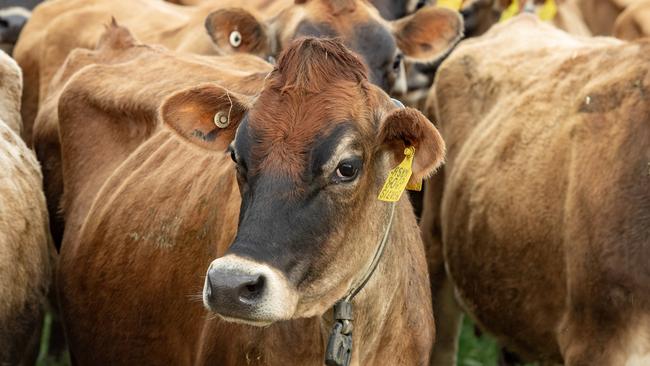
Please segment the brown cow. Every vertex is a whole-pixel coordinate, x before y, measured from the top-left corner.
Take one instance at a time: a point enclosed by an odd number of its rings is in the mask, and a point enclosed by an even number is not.
[[[408,17],[392,22],[385,21],[371,4],[361,0],[285,0],[278,1],[258,0],[216,0],[203,2],[196,6],[180,6],[158,0],[99,0],[91,2],[84,0],[56,0],[46,2],[35,9],[16,46],[15,57],[26,73],[26,91],[23,101],[23,115],[26,141],[31,142],[31,127],[39,104],[47,94],[51,78],[73,48],[93,48],[112,16],[133,31],[137,38],[149,44],[161,44],[176,50],[204,54],[251,53],[262,57],[275,56],[291,40],[299,36],[339,37],[351,48],[361,55],[371,71],[371,81],[390,92],[402,93],[407,89],[403,60],[426,63],[435,61],[460,39],[462,31],[462,21],[459,15],[447,9],[427,7]]]
[[[443,159],[444,144],[430,122],[414,109],[398,109],[381,89],[369,83],[364,65],[337,41],[308,39],[296,42],[279,59],[277,67],[264,81],[265,67],[249,75],[227,67],[207,67],[185,62],[173,54],[133,45],[113,53],[133,52],[141,55],[125,64],[86,66],[73,76],[62,91],[58,106],[64,172],[66,229],[58,276],[58,288],[73,357],[78,364],[118,364],[322,365],[325,343],[332,322],[330,308],[364,275],[382,236],[388,229],[388,244],[377,269],[355,300],[353,364],[427,364],[433,337],[433,320],[424,252],[413,212],[405,197],[397,203],[391,227],[389,223],[390,204],[376,199],[388,171],[402,158],[405,145],[415,145],[414,180],[431,173]],[[185,75],[210,73],[221,86],[205,84],[176,93],[163,104],[161,115],[166,127],[159,128],[153,114],[161,88],[176,88]],[[215,297],[228,283],[237,285],[238,274],[247,273],[259,269],[265,276],[256,286],[256,294],[249,293],[250,312],[227,293]],[[231,265],[213,264],[210,274],[212,295],[206,294],[206,302],[212,309],[238,321],[267,326],[261,328],[228,322],[203,310],[200,299],[206,270],[212,259],[219,257]],[[229,154],[227,150],[236,133],[237,138]]]
[[[640,0],[571,0],[576,4],[582,15],[582,17],[593,35],[603,35],[608,36],[613,34],[615,22],[617,18],[624,10],[627,7]]]
[[[387,20],[395,20],[411,14],[423,7],[428,5],[436,1],[428,0],[369,0],[378,10],[383,18]],[[165,0],[173,3],[183,5],[195,5],[207,0]],[[277,0],[269,0],[273,2]]]
[[[49,93],[42,103],[35,122],[34,135],[34,145],[37,156],[43,165],[44,187],[50,214],[51,229],[56,245],[60,244],[64,227],[62,217],[59,213],[60,198],[63,191],[63,181],[61,167],[61,157],[58,126],[58,110],[60,94],[65,86],[78,70],[89,65],[105,65],[119,64],[129,70],[135,62],[155,64],[154,60],[142,60],[146,57],[153,59],[164,57],[173,60],[166,63],[166,68],[171,63],[178,63],[179,56],[168,57],[161,47],[151,47],[137,43],[126,29],[113,23],[107,27],[111,29],[100,38],[98,49],[94,51],[83,49],[73,50],[64,64],[53,78]],[[205,65],[195,70],[185,67],[179,67],[180,72],[165,75],[166,85],[151,79],[152,90],[148,100],[150,104],[150,114],[147,118],[155,119],[156,111],[165,96],[182,88],[208,81],[222,80],[220,69],[226,68],[244,73],[251,73],[263,70],[270,72],[271,66],[259,58],[251,58],[241,54],[245,62],[240,62],[238,54],[228,58],[216,58],[187,54],[181,58],[180,65],[192,64]],[[142,53],[140,48],[151,49],[161,51]],[[258,90],[258,86],[253,84],[250,90]],[[161,76],[152,74],[156,79]]]
[[[626,8],[618,17],[614,25],[613,33],[615,37],[627,40],[633,40],[650,36],[650,1],[646,0],[642,0],[635,3]]]
[[[609,38],[572,37],[527,15],[493,28],[484,36],[464,43],[443,63],[431,99],[441,131],[449,147],[444,173],[444,191],[440,184],[426,194],[427,245],[433,246],[431,261],[439,265],[431,271],[441,273],[442,255],[449,274],[437,303],[453,302],[454,289],[465,311],[503,344],[527,358],[576,365],[649,365],[650,355],[650,119],[648,63],[650,59],[650,42],[626,43]],[[455,315],[450,311],[435,315],[449,320]]]
[[[22,85],[20,69],[10,57],[0,50],[0,79],[2,83],[0,90],[0,365],[17,365],[23,362],[28,363],[33,351],[37,349],[44,307],[51,277],[51,241],[48,229],[48,218],[41,186],[41,175],[39,165],[33,154],[20,138],[20,96]]]
[[[478,36],[484,33],[495,24],[500,21],[503,12],[512,5],[513,0],[463,0],[461,11],[465,24],[465,35],[468,37]],[[553,0],[557,11],[551,22],[555,26],[572,34],[586,36],[592,35],[590,31],[586,26],[576,2],[577,0]],[[518,12],[531,11],[538,11],[550,0],[520,0],[516,3],[519,4]]]

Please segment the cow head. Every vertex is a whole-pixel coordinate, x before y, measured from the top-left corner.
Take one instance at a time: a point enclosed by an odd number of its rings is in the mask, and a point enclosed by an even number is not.
[[[390,205],[378,200],[377,195],[389,171],[402,160],[405,147],[413,145],[416,149],[413,170],[415,180],[431,174],[443,159],[444,149],[443,141],[431,122],[415,109],[398,107],[382,90],[368,81],[366,66],[337,40],[306,38],[294,41],[279,58],[277,66],[267,78],[263,90],[252,102],[216,86],[202,86],[171,96],[162,108],[163,120],[186,139],[213,152],[231,154],[242,198],[237,236],[226,254],[212,262],[208,270],[204,291],[204,305],[227,319],[260,325],[282,320],[321,315],[348,291],[363,275],[372,258],[385,227]]]
[[[398,19],[413,13],[421,8],[431,4],[433,0],[369,0],[376,7],[383,19],[392,20]]]
[[[431,63],[444,55],[462,36],[462,20],[458,13],[450,10],[431,6],[422,8],[410,16],[391,22],[384,20],[374,6],[364,0],[296,0],[294,5],[285,9],[273,18],[263,22],[246,10],[239,8],[218,9],[206,18],[206,27],[214,43],[221,53],[248,52],[263,56],[274,56],[294,39],[303,36],[341,39],[345,45],[361,55],[370,72],[370,81],[389,92],[402,93],[406,91],[406,79],[404,69],[404,59],[418,63]]]
[[[31,15],[30,11],[22,7],[10,7],[6,8],[0,9],[0,47],[9,54],[11,54],[14,46],[23,27]]]

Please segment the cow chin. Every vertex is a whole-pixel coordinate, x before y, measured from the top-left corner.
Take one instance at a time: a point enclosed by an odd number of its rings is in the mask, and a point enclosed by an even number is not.
[[[281,272],[265,264],[235,255],[230,254],[212,261],[207,273],[203,293],[203,300],[205,307],[227,321],[257,326],[265,326],[278,321],[292,319],[295,313],[299,296],[295,289]]]

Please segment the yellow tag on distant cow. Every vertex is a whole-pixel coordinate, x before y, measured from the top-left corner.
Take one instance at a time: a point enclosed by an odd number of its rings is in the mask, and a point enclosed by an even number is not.
[[[408,183],[412,173],[412,165],[415,152],[415,147],[407,147],[404,151],[405,157],[403,161],[396,167],[390,171],[381,191],[378,196],[379,200],[389,202],[395,202],[399,200]]]
[[[537,14],[540,19],[544,21],[550,21],[554,19],[556,15],[558,10],[557,7],[555,0],[546,0],[544,4],[537,10]]]
[[[436,2],[436,6],[441,7],[448,8],[454,10],[460,10],[463,0],[439,0]]]
[[[519,13],[521,8],[520,7],[519,0],[512,0],[512,3],[503,11],[499,20],[499,22],[502,22],[509,19],[513,17]]]

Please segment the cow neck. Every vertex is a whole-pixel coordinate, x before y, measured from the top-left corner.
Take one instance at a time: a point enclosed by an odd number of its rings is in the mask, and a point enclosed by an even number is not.
[[[391,202],[388,221],[385,227],[384,234],[380,240],[371,262],[361,279],[355,283],[344,297],[335,304],[333,308],[333,314],[334,322],[328,339],[325,357],[325,364],[328,366],[347,366],[350,364],[352,351],[353,309],[352,301],[357,294],[361,291],[368,282],[374,273],[384,253],[393,222],[395,207],[397,202]]]

